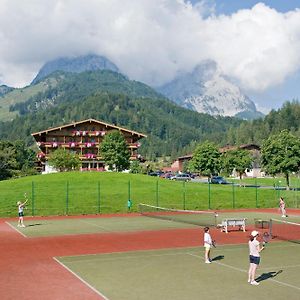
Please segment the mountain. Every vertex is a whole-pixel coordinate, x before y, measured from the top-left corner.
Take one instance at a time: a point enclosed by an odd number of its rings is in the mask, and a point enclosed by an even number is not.
[[[14,91],[14,88],[6,86],[7,85],[1,85],[0,88],[0,97],[2,97],[6,94],[12,91],[13,89]]]
[[[78,73],[86,71],[105,70],[110,70],[115,72],[119,72],[118,67],[105,57],[91,54],[89,55],[81,56],[72,58],[68,57],[59,58],[52,61],[46,63],[40,70],[37,75],[32,82],[32,84],[36,84],[42,79],[46,77],[50,74],[56,71],[61,71],[74,73]]]
[[[181,106],[200,112],[212,115],[235,116],[240,118],[251,119],[262,117],[264,115],[257,111],[254,103],[245,95],[241,92],[240,88],[233,83],[225,76],[220,73],[215,62],[208,60],[196,66],[191,73],[180,73],[174,80],[158,88],[157,90],[170,99]]]
[[[23,140],[29,145],[35,145],[31,133],[85,119],[92,118],[144,133],[149,137],[143,140],[140,150],[143,156],[154,159],[158,156],[174,155],[173,157],[191,152],[195,144],[201,141],[210,140],[220,144],[226,144],[226,131],[231,127],[236,128],[242,122],[236,118],[220,117],[215,117],[189,110],[181,107],[163,96],[150,87],[140,82],[131,80],[119,73],[104,70],[75,73],[55,72],[43,79],[36,85],[32,85],[26,89],[42,86],[47,88],[36,93],[25,101],[16,103],[8,109],[17,116],[11,121],[0,122],[0,139]]]

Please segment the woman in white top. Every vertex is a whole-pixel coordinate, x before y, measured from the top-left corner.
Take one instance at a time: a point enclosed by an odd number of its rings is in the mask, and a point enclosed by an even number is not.
[[[280,197],[279,206],[282,217],[286,217],[286,213],[285,204],[283,197]]]
[[[18,217],[19,215],[18,224],[17,226],[20,227],[25,227],[24,222],[23,224],[24,210],[25,204],[26,204],[28,200],[27,198],[27,194],[25,192],[24,196],[26,200],[23,203],[20,201],[17,202],[18,210]]]
[[[209,227],[205,227],[204,230],[204,240],[205,256],[205,263],[211,263],[210,254],[210,250],[213,242],[211,236],[209,232]]]
[[[250,264],[248,274],[248,282],[252,285],[259,285],[259,283],[255,280],[255,276],[256,270],[260,262],[260,253],[264,248],[265,247],[260,247],[260,243],[257,239],[259,232],[255,231],[255,230],[251,232],[249,243],[249,247],[250,257],[249,255],[250,260]]]

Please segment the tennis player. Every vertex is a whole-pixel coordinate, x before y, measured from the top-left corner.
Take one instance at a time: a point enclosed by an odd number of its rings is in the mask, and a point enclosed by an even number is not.
[[[254,230],[251,233],[249,241],[250,263],[248,274],[248,282],[252,285],[259,285],[259,284],[255,279],[256,270],[260,262],[260,253],[264,248],[265,247],[261,247],[259,242],[257,239],[258,235],[259,237],[259,232]]]
[[[205,256],[205,263],[211,264],[210,251],[213,244],[213,241],[209,232],[209,227],[205,227],[204,230],[204,240]]]
[[[24,208],[26,204],[28,201],[28,199],[26,193],[24,194],[25,200],[25,202],[18,201],[17,203],[18,209],[18,214],[19,218],[18,221],[18,225],[16,226],[21,227],[25,227],[23,219],[24,219]]]
[[[283,197],[280,197],[279,203],[279,207],[282,217],[287,217],[286,212],[285,205],[286,207]]]

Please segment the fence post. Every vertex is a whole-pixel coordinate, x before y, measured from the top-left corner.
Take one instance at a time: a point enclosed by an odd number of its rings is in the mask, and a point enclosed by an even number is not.
[[[209,180],[208,185],[208,209],[211,209],[211,184]]]
[[[128,200],[131,199],[131,183],[129,179],[128,184]]]
[[[69,183],[67,180],[66,191],[66,215],[68,215],[69,207]]]
[[[97,201],[98,206],[97,204],[98,211],[97,209],[98,213],[100,213],[100,183],[98,180],[98,192],[97,194],[98,198],[97,196],[98,203]]]
[[[185,211],[186,207],[186,183],[184,180],[183,185],[183,208]]]
[[[35,213],[34,208],[34,203],[35,205],[34,199],[35,201],[34,196],[34,183],[32,180],[32,188],[31,186],[32,194],[32,215],[33,217]]]
[[[235,193],[234,182],[232,182],[232,199],[233,203],[232,201],[232,207],[235,208]]]
[[[256,208],[258,208],[258,191],[257,180],[255,177],[255,182],[256,196]]]
[[[159,199],[158,184],[158,180],[157,178],[156,185],[156,205],[158,208],[159,204]]]

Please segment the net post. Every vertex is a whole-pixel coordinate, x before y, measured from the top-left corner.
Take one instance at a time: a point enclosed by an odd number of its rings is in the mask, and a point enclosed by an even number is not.
[[[272,239],[273,237],[273,232],[272,227],[273,223],[271,218],[270,220],[269,223],[270,221],[269,226],[269,233]]]

